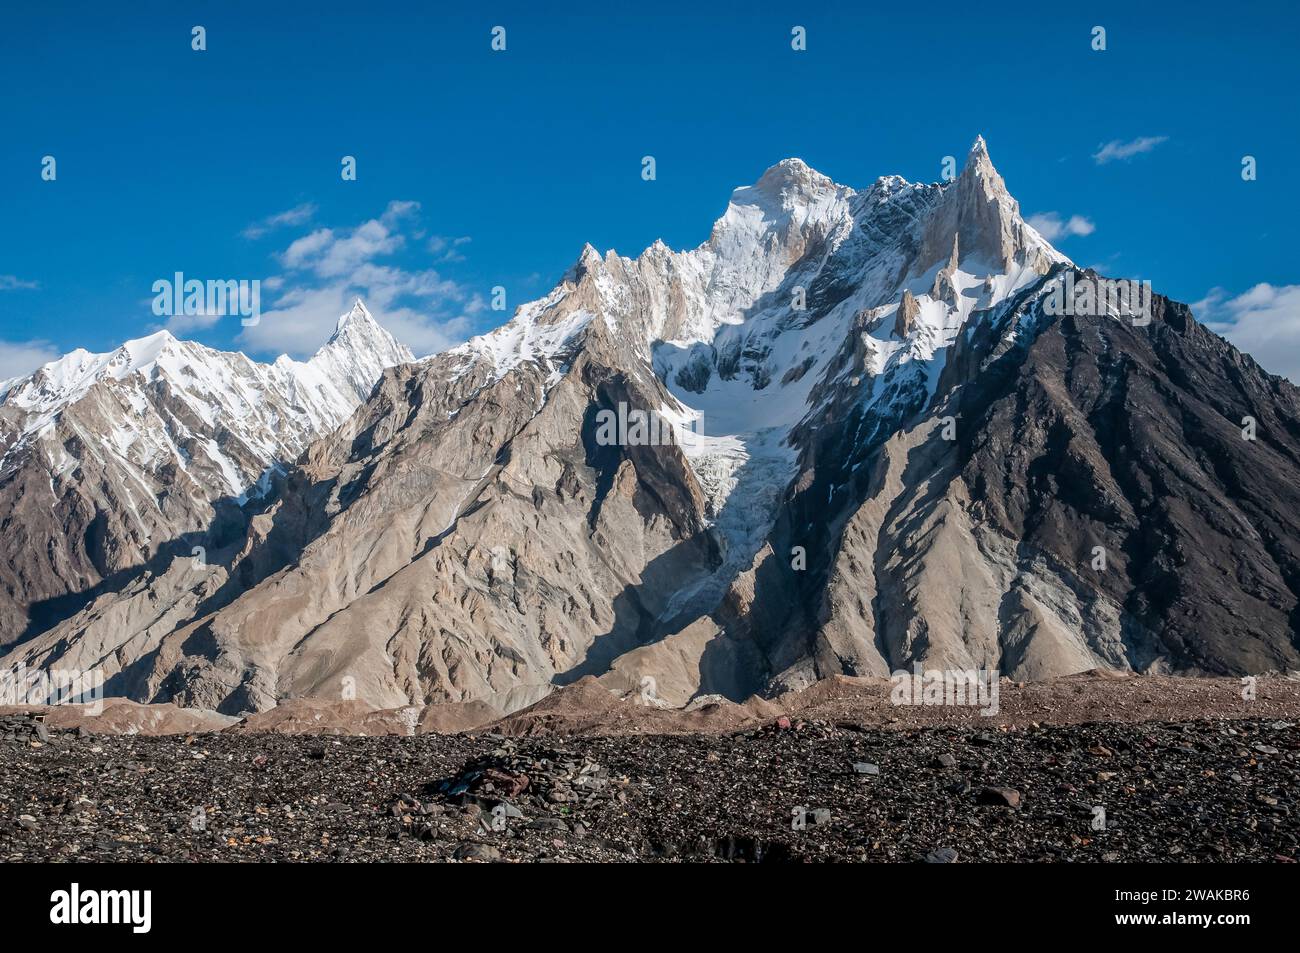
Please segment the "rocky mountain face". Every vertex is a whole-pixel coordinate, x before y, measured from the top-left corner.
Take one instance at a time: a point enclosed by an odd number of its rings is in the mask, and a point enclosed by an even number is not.
[[[1061,290],[1101,280],[1071,263],[1026,224],[980,139],[956,180],[925,186],[886,176],[859,193],[787,159],[735,194],[704,245],[678,253],[657,242],[634,260],[587,247],[557,287],[497,330],[437,356],[388,368],[362,407],[309,447],[265,495],[240,507],[242,532],[211,535],[205,566],[178,559],[127,582],[15,646],[0,664],[104,669],[111,694],[243,713],[292,697],[357,698],[384,709],[436,702],[483,703],[509,713],[585,676],[652,705],[681,706],[698,697],[797,689],[834,674],[884,674],[897,667],[985,668],[1028,680],[1094,669],[1230,674],[1300,668],[1296,638],[1300,393],[1197,324],[1186,307],[1156,296],[1144,322],[1115,309],[1061,313]]]
[[[368,395],[385,367],[414,359],[358,304],[340,320],[332,338],[306,363],[283,357],[269,365],[174,338],[167,330],[125,344],[106,355],[77,350],[23,378],[0,385],[0,563],[0,646],[50,626],[98,593],[118,588],[146,569],[180,555],[191,562],[195,546],[209,547],[245,533],[245,504],[268,491],[273,470],[292,461],[310,441],[335,429]]]

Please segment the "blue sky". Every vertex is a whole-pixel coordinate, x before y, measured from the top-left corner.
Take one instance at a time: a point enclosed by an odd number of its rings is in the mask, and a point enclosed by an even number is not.
[[[734,186],[750,183],[779,158],[798,156],[838,181],[864,188],[883,173],[934,182],[945,154],[962,158],[977,133],[987,137],[992,157],[1027,216],[1056,214],[1062,231],[1055,244],[1077,261],[1116,276],[1150,278],[1158,291],[1192,303],[1280,374],[1300,371],[1300,268],[1295,253],[1299,15],[1290,4],[1105,3],[1071,4],[568,3],[550,13],[541,4],[317,3],[212,2],[49,3],[0,11],[0,129],[0,378],[77,346],[103,351],[160,325],[150,306],[153,281],[172,276],[263,280],[263,324],[248,330],[231,318],[177,327],[178,334],[267,358],[284,349],[303,356],[325,340],[344,297],[356,293],[419,353],[500,324],[505,315],[483,307],[494,285],[506,287],[510,307],[546,292],[587,243],[634,255],[659,237],[678,249],[703,242]],[[658,180],[641,180],[641,156],[656,156]],[[807,27],[808,50],[791,50],[792,26]],[[357,157],[357,181],[341,180],[342,156]],[[192,26],[207,28],[207,51],[191,50]],[[506,27],[507,51],[489,49],[494,25]],[[1242,181],[1241,160],[1257,158],[1258,180]],[[43,156],[56,157],[57,180],[41,180]],[[1091,50],[1093,26],[1105,26],[1107,50]]]

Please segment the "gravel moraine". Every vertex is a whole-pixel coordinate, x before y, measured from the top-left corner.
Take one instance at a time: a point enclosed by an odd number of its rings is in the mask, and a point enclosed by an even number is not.
[[[949,727],[891,731],[801,721],[728,735],[506,739],[500,736],[316,737],[219,733],[168,737],[106,736],[36,727],[26,718],[0,719],[0,860],[174,861],[886,861],[919,862],[1022,861],[1294,861],[1300,854],[1300,830],[1293,799],[1300,786],[1300,730],[1291,721],[1257,720],[1046,726],[1007,731]]]

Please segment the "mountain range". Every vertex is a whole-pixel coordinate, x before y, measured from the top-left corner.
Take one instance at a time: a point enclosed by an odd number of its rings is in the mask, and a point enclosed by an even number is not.
[[[190,558],[193,546],[243,531],[240,507],[266,492],[272,474],[294,459],[309,442],[336,429],[369,394],[383,368],[414,359],[359,304],[340,320],[332,338],[306,363],[283,357],[270,365],[177,339],[164,329],[103,354],[77,350],[25,377],[0,383],[0,546],[6,571],[0,575],[0,647],[38,630],[92,595],[122,582],[156,560],[180,552]]]
[[[886,175],[859,192],[789,158],[734,194],[703,245],[681,252],[656,242],[635,259],[586,247],[555,288],[494,331],[417,362],[358,303],[311,361],[261,364],[157,333],[102,356],[78,351],[0,388],[0,666],[102,668],[111,694],[241,714],[297,697],[357,698],[381,708],[442,702],[484,704],[506,714],[588,675],[616,693],[674,708],[711,694],[737,699],[803,687],[832,675],[884,675],[899,668],[987,669],[1027,681],[1095,669],[1231,675],[1300,669],[1300,392],[1199,324],[1186,306],[1153,294],[1143,315],[1056,308],[1063,287],[1095,287],[1103,278],[1072,263],[1026,223],[980,139],[953,180],[925,185]]]

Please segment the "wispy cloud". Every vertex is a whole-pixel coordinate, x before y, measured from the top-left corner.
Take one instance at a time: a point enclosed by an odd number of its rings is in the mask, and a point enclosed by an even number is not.
[[[1126,141],[1120,140],[1112,140],[1101,146],[1099,151],[1092,156],[1097,165],[1103,165],[1115,160],[1127,160],[1136,155],[1150,152],[1158,146],[1168,140],[1168,136],[1145,136]]]
[[[35,290],[39,288],[39,284],[34,281],[24,281],[13,275],[4,274],[0,276],[0,291],[25,290]]]
[[[279,257],[282,264],[289,269],[308,269],[323,278],[334,278],[347,274],[361,265],[378,257],[393,254],[406,244],[407,235],[402,232],[402,226],[416,215],[420,206],[414,202],[390,202],[380,218],[370,220],[352,230],[319,229],[293,242]]]
[[[8,342],[0,341],[0,381],[28,375],[44,364],[56,359],[60,356],[58,351],[50,342],[42,340],[31,340],[24,342]]]
[[[242,236],[249,239],[257,239],[277,229],[301,226],[312,219],[316,211],[316,206],[312,203],[304,203],[293,208],[266,217],[250,225],[243,230]]]
[[[470,242],[471,238],[467,236],[451,237],[436,235],[428,240],[427,246],[430,253],[434,255],[437,260],[443,262],[460,262],[466,260],[465,256],[459,249]]]
[[[347,311],[353,298],[360,295],[384,326],[419,356],[445,349],[468,336],[473,315],[486,306],[478,293],[430,268],[407,268],[386,260],[406,251],[429,262],[434,259],[433,241],[423,242],[419,203],[390,201],[381,215],[353,227],[319,227],[291,241],[274,257],[286,271],[262,281],[263,292],[274,291],[277,297],[262,312],[259,324],[243,328],[238,341],[253,351],[310,355],[330,336],[339,315]],[[454,261],[444,253],[466,243],[468,239],[445,239],[439,261]]]
[[[1251,355],[1270,372],[1285,376],[1296,383],[1300,383],[1300,285],[1286,285],[1278,286],[1262,283],[1233,298],[1222,288],[1214,288],[1201,300],[1191,305],[1194,314],[1214,331]]]
[[[1072,215],[1066,220],[1057,212],[1053,211],[1031,215],[1027,223],[1049,241],[1053,241],[1073,236],[1087,236],[1095,231],[1095,224],[1083,215]]]

